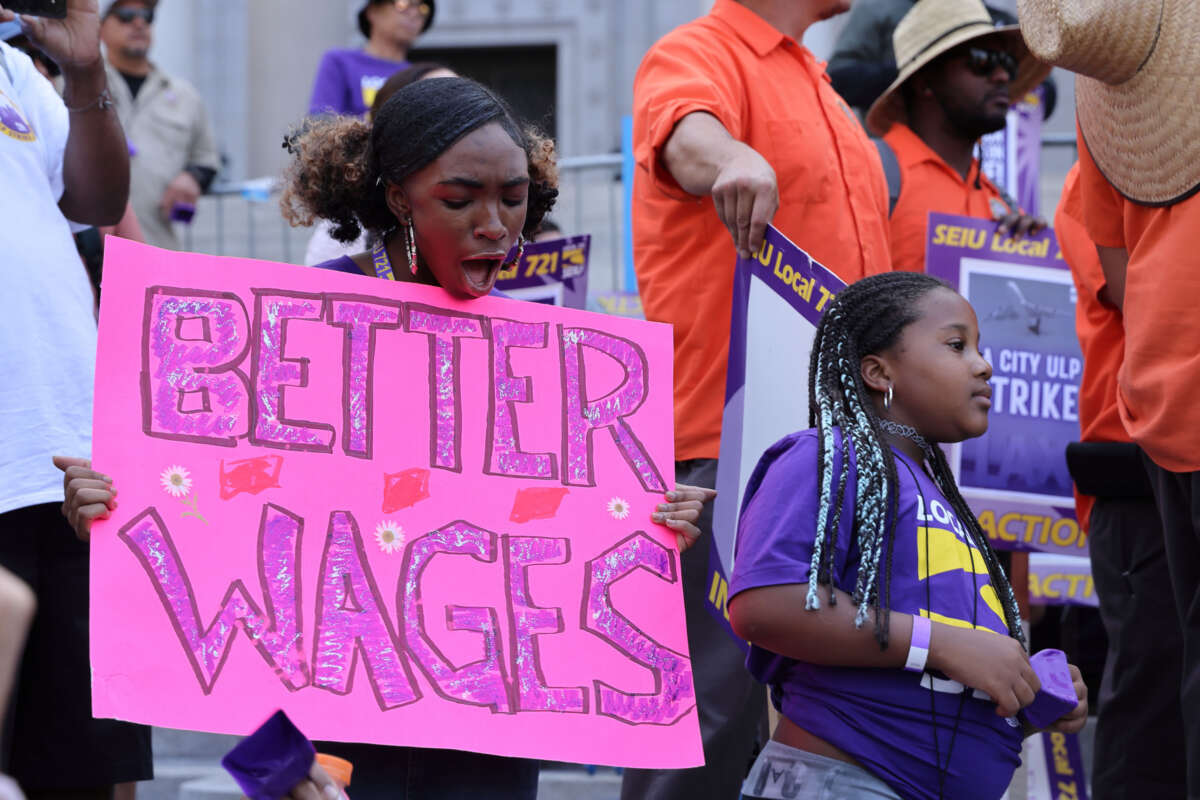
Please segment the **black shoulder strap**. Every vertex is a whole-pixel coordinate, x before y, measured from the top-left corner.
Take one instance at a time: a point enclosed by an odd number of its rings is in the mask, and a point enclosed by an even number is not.
[[[880,156],[887,184],[889,202],[888,213],[889,219],[896,206],[902,189],[902,173],[895,153],[888,143],[881,138],[872,138]]]

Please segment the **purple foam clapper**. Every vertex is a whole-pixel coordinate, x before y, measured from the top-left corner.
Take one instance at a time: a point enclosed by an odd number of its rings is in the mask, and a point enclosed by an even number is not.
[[[190,223],[194,216],[196,210],[195,205],[189,203],[177,202],[172,207],[169,216],[170,220],[186,223]]]
[[[315,749],[309,740],[299,731],[281,709],[267,719],[259,728],[240,742],[222,758],[221,764],[233,777],[247,797],[253,800],[277,800],[288,795],[293,786],[308,776],[315,757]]]
[[[1043,649],[1031,657],[1031,664],[1041,683],[1041,687],[1032,703],[1021,712],[1029,724],[1038,729],[1043,729],[1048,727],[1077,706],[1078,701],[1065,654],[1061,650],[1051,649]]]

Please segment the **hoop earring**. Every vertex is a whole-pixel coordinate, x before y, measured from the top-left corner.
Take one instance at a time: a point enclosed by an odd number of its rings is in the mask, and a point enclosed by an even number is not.
[[[513,259],[502,264],[502,267],[507,268],[520,263],[522,259],[526,243],[525,237],[520,233],[518,240],[516,253]]]
[[[892,404],[893,398],[893,385],[890,383],[884,396],[884,410],[890,410]]]
[[[414,230],[411,216],[406,216],[404,220],[404,230],[406,250],[411,275],[416,275],[418,270],[418,264]]]

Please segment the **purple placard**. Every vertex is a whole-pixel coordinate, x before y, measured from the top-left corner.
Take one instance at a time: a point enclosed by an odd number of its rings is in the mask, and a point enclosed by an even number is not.
[[[974,306],[978,315],[984,354],[993,365],[993,402],[989,434],[962,445],[960,483],[965,492],[1007,493],[1010,499],[1041,499],[1062,506],[1072,505],[1072,487],[1065,461],[1065,444],[1078,439],[1078,390],[1083,361],[1074,329],[1075,288],[1051,230],[1016,241],[999,232],[993,221],[931,213],[928,230],[926,270],[955,286]]]
[[[807,402],[808,346],[827,303],[846,284],[771,226],[767,228],[764,244],[755,256],[737,261],[734,278],[726,393],[717,480],[718,496],[714,504],[713,543],[710,549],[710,573],[706,606],[716,619],[728,626],[728,584],[742,494],[754,464],[769,445],[793,431],[808,427]],[[804,349],[802,355],[788,350]]]
[[[1008,113],[1005,127],[983,137],[980,143],[982,171],[997,185],[1014,198],[1022,210],[1031,215],[1037,215],[1039,209],[1041,133],[1044,114],[1042,88],[1038,87],[1013,106]]]
[[[1040,553],[1032,553],[1029,558],[1029,571],[1030,603],[1037,605],[1070,605],[1086,607],[1099,607],[1089,558]]]
[[[1015,130],[1016,141],[1015,156],[1015,171],[1016,189],[1013,193],[1022,209],[1029,215],[1037,216],[1040,209],[1040,169],[1041,139],[1044,117],[1044,90],[1040,86],[1027,94],[1023,100],[1014,107],[1016,118],[1012,126]]]
[[[520,263],[500,273],[496,282],[497,289],[514,298],[529,300],[578,309],[586,309],[588,266],[590,247],[590,234],[565,238],[527,243]]]
[[[1073,506],[1049,505],[1040,500],[1008,500],[982,496],[970,497],[971,506],[994,548],[1022,552],[1039,552],[1088,557],[1088,536],[1080,529]]]
[[[947,450],[961,489],[996,549],[1087,556],[1087,541],[1075,518],[1072,485],[1065,460],[1066,445],[1079,439],[1078,394],[1083,360],[1074,328],[1076,291],[1052,230],[1016,241],[999,232],[994,221],[931,213],[928,228],[926,270],[954,286],[971,302],[978,316],[983,354],[993,366],[993,402],[987,434]],[[1093,604],[1076,595],[1055,591],[1033,597],[1034,602]]]
[[[640,319],[645,319],[643,304],[638,293],[634,291],[612,291],[597,293],[591,296],[588,303],[588,310],[629,318]]]
[[[1038,792],[1035,787],[1030,787],[1030,799],[1044,796],[1055,800],[1088,800],[1087,774],[1084,769],[1082,755],[1077,735],[1047,732],[1042,732],[1042,736],[1048,786],[1044,788],[1045,796]]]

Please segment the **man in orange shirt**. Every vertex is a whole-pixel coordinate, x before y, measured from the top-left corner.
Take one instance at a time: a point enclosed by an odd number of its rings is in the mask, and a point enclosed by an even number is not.
[[[1123,359],[1125,340],[1121,314],[1108,300],[1108,288],[1097,252],[1084,226],[1078,164],[1068,174],[1055,218],[1055,233],[1077,288],[1076,327],[1084,362],[1078,405],[1081,441],[1068,447],[1068,462],[1075,485],[1077,517],[1088,538],[1090,556],[1101,618],[1109,641],[1098,702],[1092,776],[1093,796],[1099,800],[1133,797],[1186,797],[1186,766],[1179,700],[1181,639],[1164,547],[1163,530],[1139,450],[1123,427],[1118,408],[1117,375]]]
[[[1200,94],[1200,54],[1193,42],[1200,25],[1200,5],[1193,0],[1162,0],[1152,3],[1096,3],[1079,0],[1021,0],[1022,28],[1032,50],[1047,61],[1076,71],[1077,120],[1080,132],[1080,180],[1084,220],[1091,240],[1097,245],[1105,281],[1103,298],[1122,312],[1125,338],[1124,357],[1118,372],[1117,405],[1123,427],[1142,451],[1163,527],[1166,559],[1183,638],[1180,706],[1182,711],[1190,798],[1200,798],[1200,405],[1195,396],[1200,383],[1200,316],[1195,309],[1200,293],[1200,194],[1200,116],[1194,102]]]
[[[892,85],[874,102],[867,115],[868,128],[884,137],[879,146],[889,181],[891,251],[893,269],[924,272],[928,216],[931,211],[999,220],[1018,237],[1044,227],[1044,223],[1022,213],[982,172],[974,151],[981,137],[1004,127],[1012,96],[1020,98],[1044,79],[1049,70],[1030,55],[1016,25],[997,27],[981,0],[923,0],[901,19],[892,37],[900,73]]]
[[[712,487],[715,483],[725,391],[734,269],[737,254],[747,257],[759,248],[768,222],[847,282],[889,269],[886,186],[878,156],[853,113],[832,89],[823,66],[799,41],[810,24],[849,9],[850,0],[717,0],[710,14],[671,32],[651,48],[639,68],[634,87],[634,143],[636,160],[633,224],[635,266],[647,319],[674,323],[675,344],[676,479],[681,482]],[[689,636],[707,766],[683,771],[626,770],[622,798],[730,798],[738,795],[764,714],[766,700],[743,666],[744,653],[704,609],[710,537],[704,537],[682,557],[682,567]],[[703,517],[702,528],[711,531],[711,515]]]

